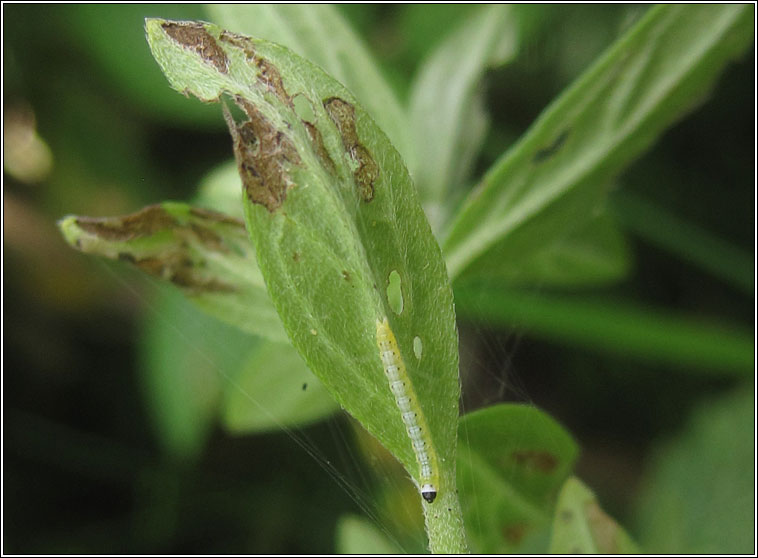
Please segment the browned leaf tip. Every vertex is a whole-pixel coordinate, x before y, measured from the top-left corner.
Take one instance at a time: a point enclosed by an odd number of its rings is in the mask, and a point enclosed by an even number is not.
[[[159,231],[173,228],[178,225],[177,221],[159,204],[148,206],[135,213],[120,217],[95,218],[91,217],[76,217],[76,225],[84,231],[109,241],[126,241],[152,235]]]
[[[228,60],[224,51],[217,43],[214,37],[210,35],[203,24],[194,22],[173,22],[169,21],[162,24],[164,31],[176,42],[198,54],[205,61],[211,64],[220,72],[226,74],[228,71]]]

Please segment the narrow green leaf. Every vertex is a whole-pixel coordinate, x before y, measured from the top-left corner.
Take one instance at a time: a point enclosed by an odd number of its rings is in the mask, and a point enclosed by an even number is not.
[[[654,7],[589,70],[543,113],[522,140],[497,162],[469,198],[454,224],[444,246],[451,277],[477,275],[482,268],[485,274],[495,265],[510,266],[515,259],[561,236],[569,223],[584,219],[604,196],[610,180],[654,142],[657,137],[686,111],[703,99],[725,64],[744,51],[753,38],[752,9],[745,5],[666,5]]]
[[[461,188],[468,179],[488,127],[488,119],[483,106],[481,82],[486,69],[508,62],[515,54],[518,40],[516,24],[509,5],[491,5],[478,8],[476,12],[470,15],[456,31],[444,40],[421,66],[411,88],[409,116],[418,157],[412,173],[423,203],[441,207],[449,200],[453,187]],[[439,221],[435,229],[444,223]]]
[[[628,192],[617,192],[611,198],[611,207],[623,225],[644,239],[696,265],[715,276],[732,284],[751,296],[754,292],[754,256],[713,235],[694,224],[685,222],[675,215]]]
[[[519,290],[509,291],[484,285],[467,284],[456,288],[456,310],[461,317],[526,329],[533,335],[609,353],[640,358],[644,360],[667,363],[684,368],[690,373],[699,372],[721,375],[751,375],[754,368],[754,345],[752,333],[735,328],[653,310],[643,310],[626,304],[565,296],[537,294]]]
[[[135,214],[119,217],[97,218],[70,216],[63,219],[59,225],[67,242],[73,247],[83,252],[126,262],[153,276],[178,286],[190,300],[206,312],[245,331],[276,340],[287,339],[279,319],[265,289],[245,227],[241,221],[223,214],[174,202],[165,203],[146,207]]]
[[[640,540],[647,552],[669,554],[753,554],[755,549],[755,388],[752,380],[739,390],[702,405],[696,410],[683,432],[675,439],[666,442],[657,448],[645,479],[638,512]]]
[[[167,452],[180,459],[196,457],[203,450],[205,441],[215,423],[221,394],[228,384],[228,378],[236,371],[256,342],[255,338],[235,328],[222,323],[193,307],[179,292],[166,286],[157,291],[155,298],[151,302],[151,311],[145,314],[139,346],[141,379],[144,387],[146,404],[160,442]]]
[[[213,22],[226,29],[277,43],[316,64],[347,87],[387,135],[409,165],[414,158],[414,150],[405,113],[364,42],[358,37],[334,6],[323,4],[210,4],[205,6]]]
[[[544,287],[586,286],[611,283],[625,277],[631,266],[629,250],[625,239],[612,219],[604,212],[592,218],[577,224],[575,228],[563,236],[532,251],[516,257],[510,266],[501,266],[496,262],[487,273],[488,282],[511,285],[537,285]]]
[[[395,354],[391,357],[422,433],[425,456],[430,459],[439,495],[434,503],[423,503],[432,550],[453,552],[465,549],[455,486],[455,451],[459,388],[457,338],[451,291],[442,258],[400,155],[349,91],[308,61],[275,44],[227,32],[212,24],[147,20],[146,28],[152,51],[173,87],[209,102],[228,94],[246,117],[239,125],[227,111],[245,196],[245,215],[268,290],[293,344],[336,399],[402,462],[414,480],[422,485],[421,468],[384,370],[378,344],[383,338]],[[392,273],[399,275],[402,305],[391,305],[386,291]],[[422,351],[413,351],[418,337]],[[397,349],[389,340],[397,337]]]
[[[300,356],[291,345],[284,343],[263,342],[256,346],[230,382],[225,385],[225,392],[221,413],[224,426],[230,431],[236,433],[250,433],[305,425],[329,416],[340,408],[334,399],[307,367]]]
[[[713,373],[745,374],[752,369],[753,347],[751,336],[746,332],[651,311],[642,311],[636,308],[620,304],[516,291],[511,292],[480,286],[469,285],[456,289],[457,309],[462,316],[485,320],[500,324],[527,328],[534,334],[599,350],[664,362]]]
[[[551,417],[534,407],[516,404],[500,404],[465,415],[461,420],[459,429],[461,446],[458,458],[459,480],[462,493],[461,499],[468,534],[475,549],[483,553],[544,552],[555,496],[559,488],[571,472],[578,453],[578,447],[570,435]]]
[[[344,516],[339,519],[336,529],[336,549],[339,554],[359,555],[390,554],[399,554],[401,550],[373,525],[364,519],[352,516]]]
[[[550,553],[558,554],[637,554],[641,551],[623,529],[601,509],[594,494],[577,478],[573,477],[567,480],[560,493],[554,519]]]

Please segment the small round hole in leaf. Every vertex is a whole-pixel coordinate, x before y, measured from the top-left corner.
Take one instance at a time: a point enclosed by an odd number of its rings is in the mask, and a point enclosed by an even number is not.
[[[423,348],[422,340],[419,336],[415,336],[413,340],[413,350],[416,357],[419,361],[421,359]]]
[[[386,292],[389,306],[394,313],[398,315],[402,313],[404,305],[401,284],[401,279],[399,273],[394,269],[389,276],[389,280]]]

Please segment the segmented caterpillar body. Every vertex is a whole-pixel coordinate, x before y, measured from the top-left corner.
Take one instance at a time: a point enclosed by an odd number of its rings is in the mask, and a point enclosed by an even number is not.
[[[436,497],[439,484],[437,463],[437,459],[429,435],[429,431],[422,411],[418,403],[414,389],[408,375],[394,335],[385,316],[383,321],[377,321],[376,337],[384,370],[410,440],[419,467],[420,489],[421,496],[428,502],[432,503]]]

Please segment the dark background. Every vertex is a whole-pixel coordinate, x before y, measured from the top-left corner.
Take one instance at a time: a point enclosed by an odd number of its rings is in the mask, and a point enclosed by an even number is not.
[[[105,553],[334,552],[334,521],[345,512],[363,513],[318,464],[284,433],[232,437],[216,427],[203,450],[190,459],[178,458],[163,446],[146,409],[139,346],[155,285],[125,273],[122,267],[91,260],[67,248],[54,223],[65,214],[119,215],[165,199],[190,199],[202,175],[232,155],[218,106],[201,106],[171,91],[150,56],[141,25],[145,16],[204,18],[200,6],[43,6],[3,5],[5,141],[16,122],[32,123],[52,154],[52,167],[37,166],[26,178],[4,172],[3,195],[3,443],[4,489],[3,550],[10,553]],[[730,391],[741,382],[731,375],[689,373],[677,367],[642,363],[539,340],[518,328],[505,332],[463,322],[461,329],[465,410],[504,400],[529,401],[551,413],[575,435],[583,450],[577,473],[597,492],[606,510],[623,524],[633,522],[636,496],[653,443],[675,434],[700,402]],[[754,56],[752,51],[725,71],[708,102],[665,134],[655,148],[626,171],[620,180],[627,187],[751,254],[754,250]],[[531,6],[521,14],[529,38],[517,62],[487,76],[488,103],[494,123],[478,168],[482,171],[528,128],[537,116],[645,7]],[[705,316],[750,330],[754,323],[754,298],[641,240],[631,237],[636,268],[613,292],[651,306]],[[470,8],[463,6],[361,6],[339,7],[362,34],[402,99],[421,59]],[[340,416],[300,432],[327,456],[342,456],[350,423]],[[351,474],[352,458],[344,459],[347,482],[359,482]]]

